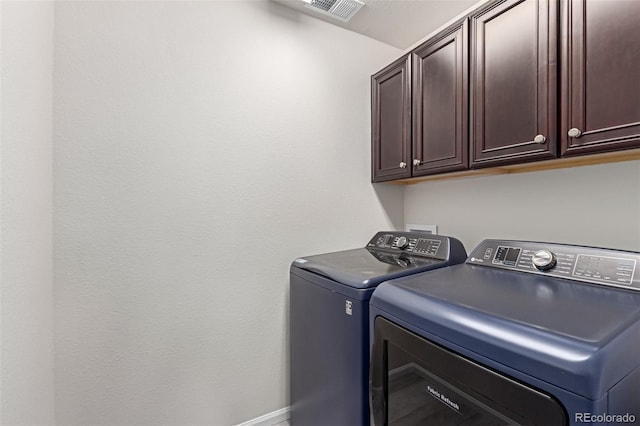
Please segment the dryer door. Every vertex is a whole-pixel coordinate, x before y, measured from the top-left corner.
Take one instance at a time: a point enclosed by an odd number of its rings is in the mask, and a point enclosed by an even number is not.
[[[567,425],[567,415],[561,405],[552,397],[513,380],[429,341],[378,316],[375,321],[375,333],[371,364],[371,409],[375,425],[473,424],[478,425],[544,424]]]

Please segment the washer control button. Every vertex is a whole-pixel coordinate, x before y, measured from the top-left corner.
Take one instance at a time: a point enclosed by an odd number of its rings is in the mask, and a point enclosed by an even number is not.
[[[532,263],[538,270],[545,271],[552,269],[556,265],[557,261],[556,256],[551,252],[547,250],[539,250],[534,253],[532,259]]]
[[[402,236],[400,236],[396,241],[396,247],[401,248],[399,249],[404,249],[409,245],[409,241],[406,237]]]

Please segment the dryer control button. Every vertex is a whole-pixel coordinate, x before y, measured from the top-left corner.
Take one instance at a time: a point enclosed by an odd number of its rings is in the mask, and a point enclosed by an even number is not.
[[[539,250],[534,253],[532,259],[532,263],[538,270],[545,271],[552,269],[556,265],[557,261],[556,256],[551,252],[547,250]]]

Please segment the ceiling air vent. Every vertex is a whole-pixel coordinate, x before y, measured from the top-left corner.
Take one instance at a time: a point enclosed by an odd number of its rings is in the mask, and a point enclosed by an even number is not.
[[[354,16],[356,12],[364,6],[364,2],[357,0],[303,0],[306,4],[305,6],[318,12],[335,18],[347,22]]]

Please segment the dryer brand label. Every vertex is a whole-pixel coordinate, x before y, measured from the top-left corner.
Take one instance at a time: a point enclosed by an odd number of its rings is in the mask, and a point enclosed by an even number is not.
[[[345,303],[345,313],[348,315],[352,315],[352,302],[348,300],[346,300]]]
[[[442,393],[432,386],[428,385],[427,390],[428,394],[435,398],[457,412],[460,412],[460,408],[459,404],[452,400],[443,393]]]

